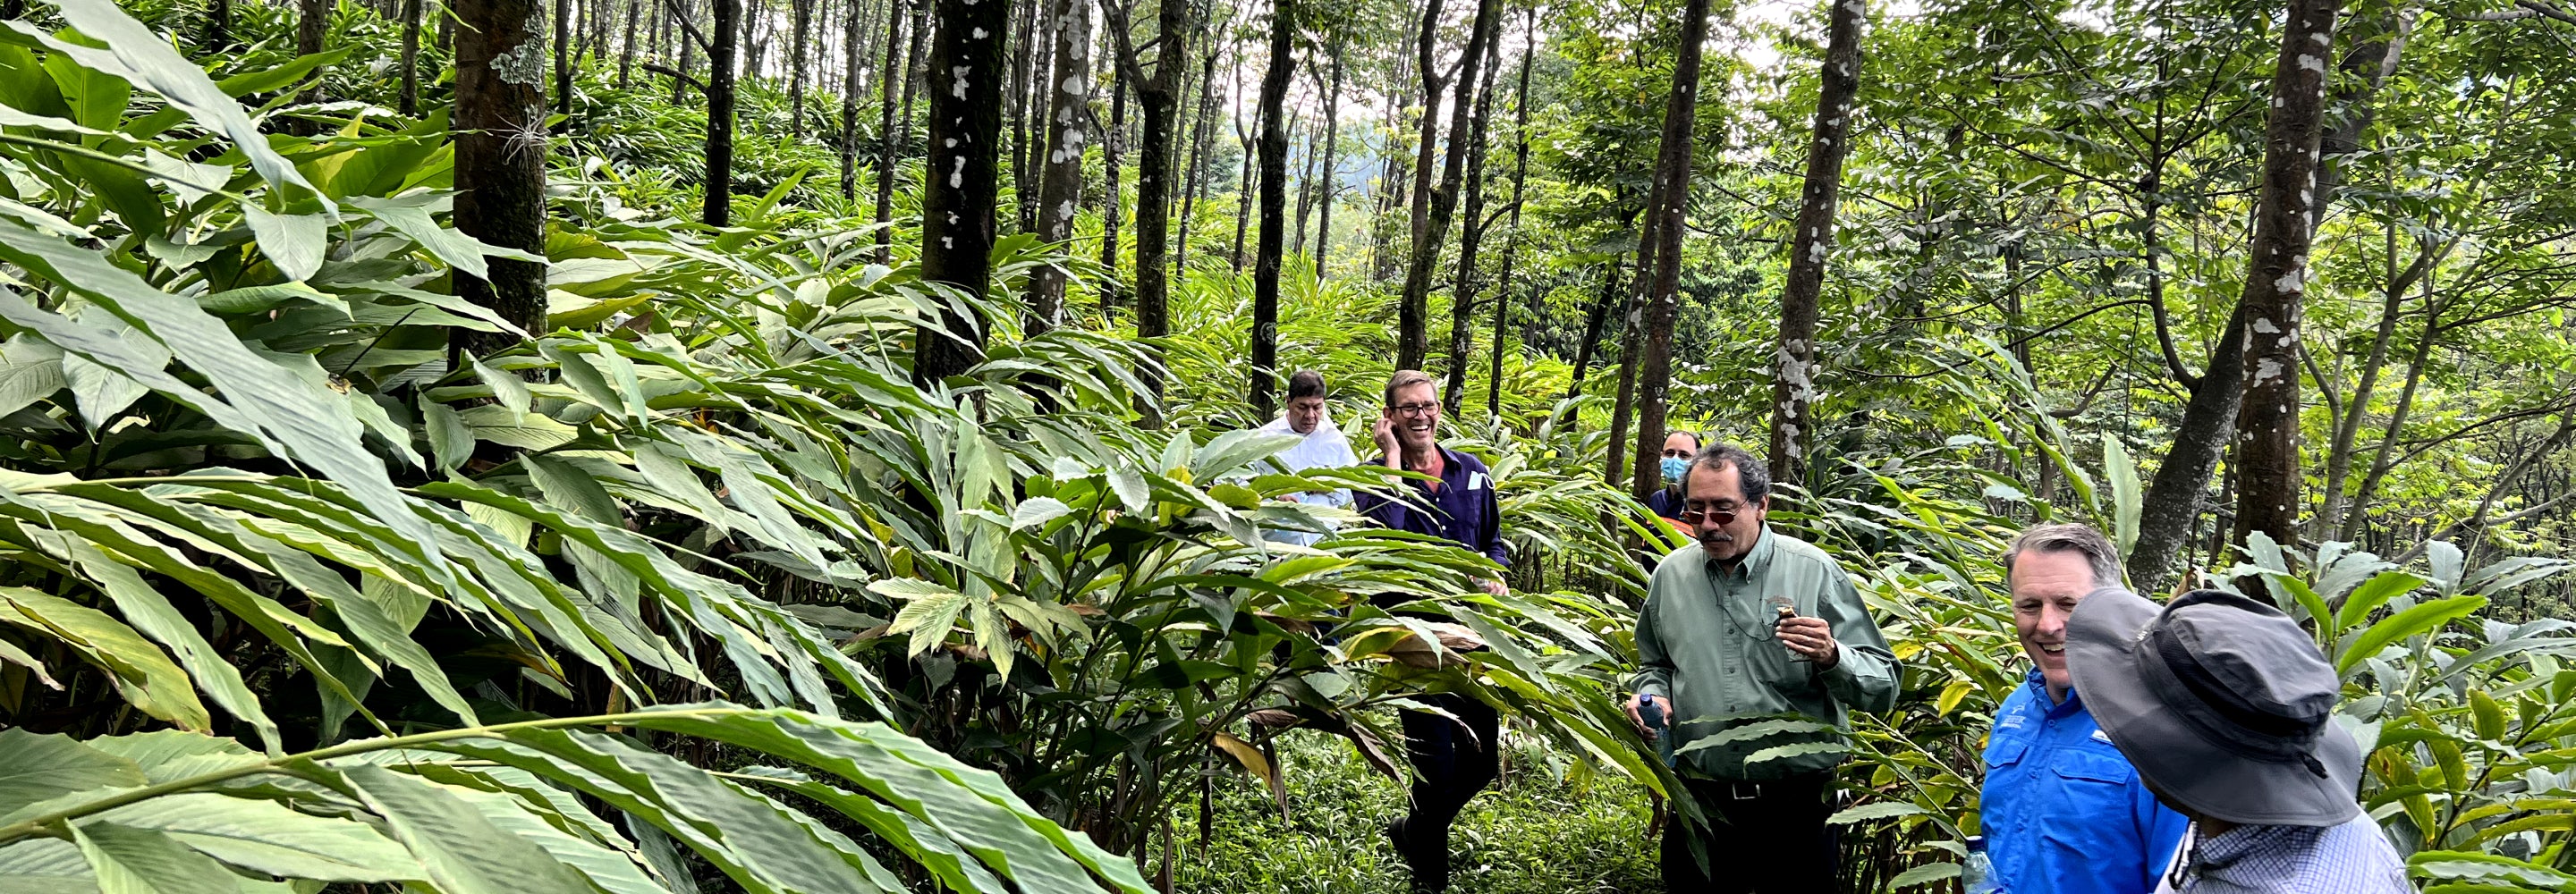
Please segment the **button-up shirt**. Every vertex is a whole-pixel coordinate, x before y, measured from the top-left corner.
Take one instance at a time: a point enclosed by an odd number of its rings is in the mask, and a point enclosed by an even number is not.
[[[2042,673],[2035,668],[1997,711],[1984,755],[1986,770],[1980,809],[1981,828],[2001,888],[2014,894],[2141,894],[2152,891],[2189,822],[2185,817],[2160,803],[2086,710],[2078,693],[2070,690],[2064,702],[2051,704]]]
[[[1331,468],[1355,466],[1360,463],[1343,432],[1328,418],[1319,422],[1313,431],[1302,434],[1302,441],[1273,456],[1271,462],[1286,471],[1295,472],[1311,468]],[[1354,501],[1349,489],[1336,489],[1332,491],[1296,494],[1291,497],[1301,503],[1349,507]],[[1275,529],[1262,532],[1266,540],[1312,547],[1324,537],[1322,533],[1294,530]],[[1299,435],[1284,416],[1258,428],[1262,433]]]
[[[1405,478],[1401,484],[1413,503],[1364,492],[1355,495],[1357,509],[1388,528],[1443,537],[1490,558],[1498,564],[1508,566],[1508,550],[1499,533],[1499,503],[1493,478],[1485,465],[1471,456],[1443,447],[1437,447],[1444,459],[1439,489],[1431,490],[1425,482]],[[1377,462],[1384,465],[1388,459],[1382,456]]]
[[[2414,890],[2407,878],[2405,866],[2376,822],[2365,812],[2344,823],[2328,827],[2280,826],[2241,826],[2202,839],[2195,828],[2175,858],[2184,864],[2179,887],[2168,877],[2157,889],[2158,894],[2405,894]]]
[[[1667,701],[1678,748],[1753,722],[1762,715],[1794,714],[1847,730],[1849,710],[1884,711],[1895,705],[1899,666],[1846,574],[1836,562],[1819,549],[1764,526],[1753,547],[1732,569],[1718,568],[1696,544],[1668,554],[1655,568],[1635,635],[1642,668],[1629,680],[1631,689]],[[1687,768],[1719,779],[1764,780],[1829,770],[1841,761],[1841,753],[1826,751],[1802,753],[1746,763],[1755,752],[1775,746],[1833,740],[1830,735],[1812,732],[1745,736],[1681,754]],[[1838,662],[1820,672],[1813,661],[1799,660],[1776,637],[1776,596],[1801,616],[1825,619],[1839,648]]]

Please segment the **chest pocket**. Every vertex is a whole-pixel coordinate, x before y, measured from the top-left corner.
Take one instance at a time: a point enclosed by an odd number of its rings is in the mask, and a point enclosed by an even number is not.
[[[1989,771],[2019,764],[2030,744],[2019,736],[2007,733],[2002,735],[1990,735],[1990,740],[1983,754],[1984,763]]]
[[[2130,764],[2115,754],[2105,754],[2090,747],[2077,747],[2057,756],[2050,767],[2056,775],[2070,784],[2104,784],[2112,786],[2124,786],[2135,778],[2135,770]]]

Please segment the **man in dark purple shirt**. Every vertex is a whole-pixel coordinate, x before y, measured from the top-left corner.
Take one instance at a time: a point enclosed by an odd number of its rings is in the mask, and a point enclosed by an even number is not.
[[[1477,459],[1437,445],[1440,404],[1434,380],[1420,371],[1397,371],[1386,386],[1384,409],[1372,432],[1382,454],[1378,461],[1392,470],[1422,472],[1438,481],[1392,480],[1390,487],[1412,502],[1365,492],[1356,495],[1356,509],[1389,528],[1443,537],[1505,565],[1509,556],[1500,535],[1499,505],[1490,471]],[[1409,759],[1417,775],[1411,789],[1412,811],[1387,826],[1391,840],[1412,871],[1412,889],[1417,892],[1445,891],[1449,878],[1448,831],[1463,806],[1496,778],[1499,772],[1499,717],[1495,708],[1474,698],[1454,693],[1433,693],[1416,698],[1455,717],[1424,711],[1400,712]],[[1506,586],[1497,578],[1480,582],[1490,595],[1507,595]]]

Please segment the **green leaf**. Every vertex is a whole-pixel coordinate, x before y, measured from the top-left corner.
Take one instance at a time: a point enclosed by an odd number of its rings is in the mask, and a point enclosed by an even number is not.
[[[307,281],[320,269],[326,250],[327,223],[318,215],[277,215],[255,205],[244,205],[241,209],[245,222],[252,231],[262,251],[284,276],[295,282]]]
[[[16,623],[52,635],[90,662],[109,671],[126,698],[138,709],[188,730],[210,729],[212,720],[198,698],[186,674],[159,649],[127,625],[102,612],[51,595],[20,587],[0,588],[0,622]]]
[[[2337,659],[2337,673],[2348,675],[2354,667],[2377,654],[2392,643],[2435,630],[2457,619],[2468,616],[2487,604],[2487,597],[2463,595],[2424,602],[2381,621],[2358,634]]]
[[[1930,812],[1912,803],[1889,801],[1883,801],[1852,807],[1839,811],[1828,818],[1828,824],[1835,825],[1849,824],[1905,816],[1924,815]]]
[[[282,745],[278,728],[236,669],[163,595],[146,583],[133,568],[113,561],[88,542],[76,537],[65,537],[71,556],[85,577],[115,604],[119,612],[145,635],[169,648],[180,666],[185,668],[198,687],[233,716],[252,725],[272,753]]]
[[[514,419],[529,412],[532,405],[532,398],[526,381],[510,371],[496,369],[487,365],[480,358],[470,358],[469,361],[476,372],[477,378],[493,389],[495,397],[509,412]]]
[[[72,828],[73,838],[94,869],[101,894],[199,894],[208,890],[210,880],[220,884],[232,876],[220,863],[186,848],[161,833],[122,826],[111,822],[90,822]]]
[[[2465,557],[2457,546],[2442,540],[2434,540],[2424,543],[2431,581],[2447,593],[2458,586],[2464,569]]]
[[[424,400],[422,404],[423,420],[437,468],[442,471],[452,471],[461,467],[471,456],[475,439],[473,431],[463,420],[460,414],[448,405]]]
[[[578,435],[577,429],[536,412],[519,413],[502,404],[485,404],[467,409],[457,414],[477,438],[524,450],[535,451],[550,450],[570,442]]]
[[[2142,489],[2137,468],[2134,461],[2114,433],[2103,433],[2105,457],[2105,471],[2112,491],[2114,518],[2114,536],[2121,555],[2129,554],[2139,536],[2142,499]]]
[[[10,25],[92,69],[121,77],[136,87],[159,95],[185,111],[207,130],[227,135],[256,171],[272,185],[312,187],[286,158],[270,148],[269,140],[239,104],[164,40],[107,0],[47,0],[59,8],[66,23],[88,37],[101,42],[103,47],[89,47],[61,40],[21,22]]]
[[[23,335],[11,336],[5,344],[0,344],[0,416],[6,416],[57,393],[66,386],[64,356],[57,347]]]
[[[409,853],[365,823],[309,815],[270,800],[198,792],[168,795],[102,813],[100,820],[138,829],[153,830],[182,845],[232,865],[275,875],[326,881],[375,882],[423,879],[423,867]]]
[[[1962,876],[1963,870],[1961,864],[1954,862],[1940,862],[1914,866],[1886,882],[1891,891]]]
[[[2507,719],[2501,705],[2483,689],[2470,689],[2469,695],[2476,731],[2480,738],[2490,741],[2503,741],[2507,727]]]
[[[0,815],[29,804],[67,793],[96,788],[141,786],[147,783],[142,770],[134,762],[92,748],[61,734],[33,734],[19,728],[0,730]]]
[[[2426,579],[2401,571],[2383,571],[2354,589],[2334,617],[2335,635],[2359,625],[2374,611],[2397,595],[2410,591],[2427,583]]]
[[[345,770],[346,779],[397,840],[424,866],[426,878],[444,894],[528,894],[535,891],[582,892],[590,888],[580,875],[525,838],[504,833],[481,814],[476,807],[430,783],[378,766],[356,766]]]

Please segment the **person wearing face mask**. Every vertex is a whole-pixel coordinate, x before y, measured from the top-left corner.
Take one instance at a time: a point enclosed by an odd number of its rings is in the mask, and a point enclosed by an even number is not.
[[[1644,696],[1656,698],[1680,747],[1785,714],[1847,730],[1850,711],[1884,711],[1895,705],[1900,667],[1844,570],[1822,550],[1766,527],[1770,483],[1765,466],[1740,447],[1719,443],[1697,452],[1685,470],[1682,520],[1692,525],[1699,543],[1666,555],[1653,572],[1634,636],[1642,667],[1629,680],[1628,717],[1651,737],[1639,711]],[[1826,821],[1832,812],[1837,751],[1807,752],[1752,762],[1755,752],[1777,746],[1837,740],[1831,733],[1787,731],[1758,736],[1748,731],[1681,753],[1678,771],[1687,787],[1673,796],[1691,798],[1709,823],[1668,823],[1660,861],[1668,890],[1699,892],[1813,892],[1834,887],[1837,844]]]
[[[1685,430],[1670,432],[1663,443],[1659,470],[1665,486],[1648,495],[1645,506],[1657,516],[1678,521],[1683,510],[1682,492],[1685,474],[1691,459],[1702,447],[1700,437],[1695,433]]]

